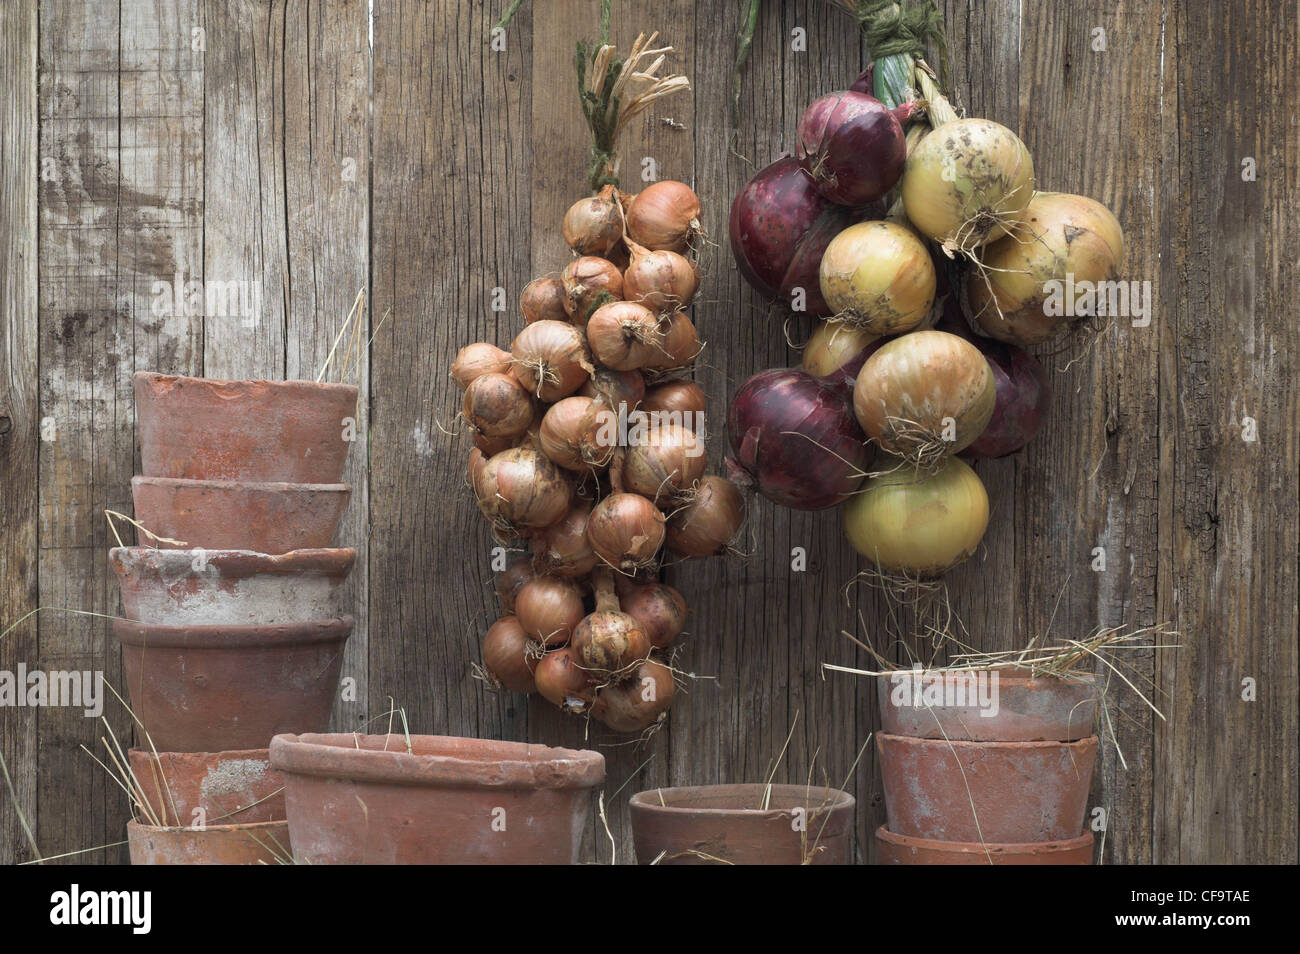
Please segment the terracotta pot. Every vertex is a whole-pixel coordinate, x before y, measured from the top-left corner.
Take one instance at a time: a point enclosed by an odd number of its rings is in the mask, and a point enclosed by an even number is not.
[[[882,771],[888,829],[895,834],[945,841],[988,843],[1024,843],[1076,839],[1083,829],[1097,746],[1096,736],[1073,743],[1043,742],[976,742],[918,739],[877,732],[877,746]]]
[[[727,863],[742,865],[852,864],[855,799],[845,792],[816,786],[772,785],[767,809],[760,809],[767,786],[760,784],[730,784],[724,785],[654,789],[635,794],[630,801],[635,851],[639,863],[690,865]]]
[[[288,816],[297,860],[315,864],[575,864],[591,811],[591,790],[604,781],[605,763],[600,753],[521,743],[434,736],[409,737],[398,735],[363,736],[349,734],[279,735],[270,742],[271,763],[284,775]]]
[[[345,420],[357,417],[357,388],[350,385],[296,381],[229,381],[138,372],[134,376],[136,411],[141,444],[142,474],[153,477],[331,484],[340,482],[351,441],[345,440]]]
[[[173,627],[116,620],[112,630],[122,644],[124,668],[132,709],[159,752],[215,752],[264,746],[279,732],[324,730],[328,726],[331,708],[338,688],[344,645],[354,626],[351,616],[305,623],[258,626],[211,626]]]
[[[245,483],[232,481],[189,480],[135,476],[132,480],[135,519],[153,534],[182,542],[170,543],[138,534],[140,544],[168,549],[243,549],[268,554],[281,554],[300,549],[329,548],[352,491],[348,484]]]
[[[156,818],[171,826],[245,824],[286,820],[282,777],[271,767],[268,749],[205,753],[152,752],[140,747],[128,750],[129,766]]]
[[[1065,679],[1048,676],[1034,678],[1026,671],[1006,667],[958,673],[940,670],[930,673],[907,670],[878,677],[876,684],[883,732],[910,737],[976,741],[1074,741],[1092,735],[1097,691],[1093,675]]]
[[[234,825],[212,826],[202,829],[153,827],[130,820],[127,827],[129,853],[132,865],[245,865],[290,863],[292,850],[287,822],[279,821]]]
[[[984,845],[976,843],[928,840],[893,834],[883,824],[876,832],[879,865],[1092,865],[1094,838],[1091,832],[1069,840],[1018,844],[997,843]]]
[[[143,622],[170,625],[252,625],[307,621],[335,617],[341,612],[340,593],[355,561],[356,551],[350,548],[297,550],[276,556],[244,550],[161,550],[148,547],[110,549],[109,559],[119,577],[125,616]]]

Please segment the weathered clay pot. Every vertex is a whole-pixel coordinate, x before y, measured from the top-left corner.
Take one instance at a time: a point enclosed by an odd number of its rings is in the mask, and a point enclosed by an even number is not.
[[[297,381],[229,381],[138,372],[133,376],[143,471],[145,476],[261,482],[339,483],[349,447],[347,419],[356,418],[358,389],[350,385]]]
[[[724,785],[654,789],[636,793],[630,801],[635,849],[638,863],[692,865],[725,863],[743,865],[851,864],[854,827],[855,798],[845,792],[818,786],[772,785],[767,809],[763,809],[765,784],[731,784]]]
[[[213,752],[264,747],[276,733],[327,729],[334,696],[338,688],[344,645],[354,626],[351,615],[328,620],[260,626],[210,626],[172,627],[116,620],[112,630],[122,644],[124,668],[132,708],[158,752]]]
[[[352,491],[348,484],[302,484],[193,480],[136,476],[131,480],[136,520],[152,533],[181,543],[170,543],[138,534],[140,544],[169,549],[242,549],[269,554],[281,554],[300,549],[329,548]]]
[[[1074,741],[1094,734],[1093,722],[1097,692],[1094,676],[1089,675],[1066,679],[1048,676],[1033,678],[1029,671],[1005,667],[989,670],[916,672],[909,669],[876,678],[882,730],[892,735],[972,741]]]
[[[271,767],[268,749],[205,753],[152,752],[140,747],[128,750],[129,766],[156,818],[169,826],[244,824],[286,820],[282,777]]]
[[[209,826],[203,829],[153,827],[130,820],[127,827],[129,853],[132,865],[245,865],[290,863],[292,850],[287,822],[279,821],[233,825]]]
[[[341,612],[340,593],[356,559],[354,548],[295,550],[278,556],[245,550],[160,550],[148,546],[110,549],[109,560],[119,577],[125,616],[142,622],[170,625],[251,625],[307,621],[335,617]]]
[[[284,775],[288,816],[297,860],[313,864],[567,864],[577,862],[579,846],[590,817],[592,789],[604,781],[604,757],[598,753],[521,743],[434,736],[409,736],[395,734],[368,736],[349,734],[277,735],[270,747],[272,764]]]
[[[1094,838],[1091,831],[1069,840],[1020,844],[985,844],[930,840],[892,834],[883,824],[876,832],[878,864],[886,865],[1092,865]]]
[[[877,732],[876,739],[883,781],[888,829],[895,834],[944,841],[988,843],[1021,843],[1065,840],[1078,837],[1083,828],[1097,747],[1097,736],[1074,742],[977,742],[919,739]]]

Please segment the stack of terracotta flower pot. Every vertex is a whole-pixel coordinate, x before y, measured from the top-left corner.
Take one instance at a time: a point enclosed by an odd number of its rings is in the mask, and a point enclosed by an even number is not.
[[[880,677],[878,685],[883,731],[876,736],[884,786],[887,822],[877,832],[878,860],[884,864],[1086,865],[1092,863],[1093,835],[1084,826],[1098,742],[1093,730],[1096,690],[1093,676],[1033,677],[1027,670],[1003,669],[972,671],[905,671]]]
[[[351,490],[341,482],[357,400],[356,387],[308,382],[228,381],[137,373],[135,391],[143,474],[132,479],[139,546],[112,549],[109,557],[120,579],[125,619],[115,622],[132,711],[146,734],[128,760],[136,802],[145,805],[127,829],[134,864],[257,863],[291,858],[282,779],[270,764],[269,743],[276,733],[326,731],[353,619],[340,613],[339,594],[355,560],[356,550],[330,547]]]

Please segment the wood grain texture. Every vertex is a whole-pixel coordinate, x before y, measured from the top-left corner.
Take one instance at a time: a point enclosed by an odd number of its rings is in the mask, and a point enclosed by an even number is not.
[[[1297,711],[1296,576],[1298,432],[1296,285],[1296,131],[1292,108],[1300,78],[1288,65],[1298,52],[1295,31],[1278,25],[1295,22],[1295,3],[1249,2],[1218,10],[1183,4],[1172,9],[1165,30],[1178,46],[1178,199],[1166,195],[1176,222],[1167,251],[1176,263],[1175,309],[1161,329],[1160,427],[1162,436],[1160,460],[1160,614],[1176,619],[1184,648],[1158,657],[1159,683],[1168,695],[1167,718],[1157,735],[1154,787],[1154,860],[1171,864],[1239,858],[1295,863],[1297,847]],[[1244,158],[1254,158],[1259,178],[1251,183],[1242,178]],[[1255,701],[1246,701],[1246,679],[1256,683]],[[1258,437],[1247,442],[1248,418],[1255,420]]]
[[[678,667],[692,674],[663,731],[634,747],[522,697],[487,692],[470,670],[496,609],[491,591],[493,546],[463,479],[469,440],[456,425],[459,396],[445,372],[459,347],[479,339],[507,347],[522,325],[516,303],[523,284],[568,262],[559,220],[584,190],[588,151],[573,78],[574,41],[596,38],[598,0],[525,3],[496,52],[488,40],[505,1],[375,0],[372,24],[364,0],[131,0],[101,5],[28,0],[0,14],[0,126],[0,302],[0,629],[36,604],[111,613],[119,608],[101,509],[127,509],[135,457],[129,375],[138,368],[235,376],[314,376],[360,286],[371,291],[367,334],[392,310],[362,367],[361,436],[347,472],[357,491],[341,537],[370,546],[352,582],[361,625],[345,662],[359,701],[336,707],[336,728],[386,727],[393,699],[413,730],[597,747],[608,757],[608,833],[595,822],[583,848],[587,860],[632,859],[626,799],[650,786],[744,781],[829,782],[858,796],[858,856],[868,861],[884,809],[872,749],[849,771],[876,721],[874,688],[861,678],[821,671],[821,663],[868,664],[841,631],[887,645],[882,603],[869,589],[844,587],[864,567],[842,538],[838,513],[800,514],[755,502],[743,556],[668,567],[693,610]],[[1054,359],[1054,406],[1041,436],[1018,458],[979,465],[994,511],[981,557],[951,574],[950,596],[977,648],[1005,650],[1042,635],[1070,639],[1104,626],[1173,622],[1182,648],[1131,652],[1125,674],[1161,708],[1159,719],[1116,677],[1107,692],[1119,747],[1105,747],[1091,803],[1108,816],[1102,863],[1297,861],[1298,540],[1300,536],[1300,396],[1295,389],[1298,132],[1289,111],[1298,98],[1296,0],[1248,0],[1221,8],[1156,0],[943,1],[958,105],[1016,128],[1033,152],[1040,187],[1090,195],[1115,209],[1127,232],[1126,279],[1151,282],[1155,306],[1149,327],[1122,319],[1076,360]],[[865,62],[852,19],[823,0],[765,2],[744,83],[734,149],[728,111],[742,0],[615,2],[612,39],[624,50],[639,29],[659,29],[694,90],[658,104],[622,144],[624,187],[635,192],[644,156],[700,192],[711,239],[694,316],[708,347],[696,376],[710,398],[710,464],[725,454],[724,415],[729,394],[754,371],[798,362],[776,313],[738,277],[725,236],[729,201],[755,170],[790,149],[799,112],[814,96],[848,84]],[[46,855],[120,840],[125,801],[81,750],[103,732],[68,710],[0,711],[0,744]],[[0,664],[99,669],[120,682],[117,652],[101,621],[52,612],[0,642]],[[154,281],[260,281],[256,321],[155,308]],[[0,861],[29,857],[7,793],[0,793]],[[38,440],[43,417],[55,419],[56,439]],[[1257,181],[1242,181],[1242,158],[1255,160]],[[792,571],[793,548],[807,552],[807,571]],[[791,48],[795,29],[806,31],[807,52]],[[117,849],[80,860],[120,861]],[[812,323],[793,321],[796,342]]]
[[[318,376],[360,291],[369,292],[369,18],[366,0],[294,1],[287,5],[284,50],[286,104],[284,141],[288,282],[284,371],[286,378],[314,380]],[[355,436],[343,478],[352,488],[352,497],[336,536],[337,545],[355,547],[359,556],[340,599],[357,621],[344,653],[343,678],[350,681],[336,702],[332,725],[341,730],[359,727],[366,720],[369,666],[368,616],[369,504],[368,486],[369,340],[382,317],[363,312],[358,321],[357,351],[349,363],[344,357],[351,336],[340,344],[325,379],[357,384],[360,391],[353,427],[339,426]]]
[[[39,435],[38,344],[37,192],[39,177],[37,130],[37,4],[31,1],[0,7],[0,85],[7,93],[0,101],[0,140],[5,174],[0,180],[0,532],[0,632],[37,608],[37,460]],[[0,787],[0,862],[27,860],[34,856],[19,817],[20,811],[34,831],[39,825],[37,792],[38,728],[34,709],[0,708],[0,750],[14,787],[13,798],[5,787]],[[35,617],[0,640],[0,670],[12,672],[38,654],[38,622]]]
[[[370,705],[373,716],[390,709],[389,697],[404,709],[413,731],[524,739],[527,704],[521,697],[488,694],[471,672],[481,635],[490,623],[491,550],[464,478],[468,439],[458,428],[459,395],[447,372],[457,349],[474,340],[490,340],[507,346],[514,333],[513,301],[528,266],[530,153],[528,143],[531,76],[528,14],[514,22],[504,51],[492,52],[487,40],[497,12],[478,4],[398,2],[377,5],[374,23],[374,78],[372,279],[375,315],[392,310],[391,324],[374,340],[371,369]],[[493,311],[494,288],[506,288],[502,312]]]
[[[284,379],[286,367],[286,318],[289,306],[289,224],[286,200],[286,32],[287,4],[282,0],[202,0],[204,40],[208,47],[204,75],[204,195],[205,199],[203,280],[209,288],[217,283],[256,295],[257,307],[213,309],[204,322],[204,374],[209,377],[235,379]]]

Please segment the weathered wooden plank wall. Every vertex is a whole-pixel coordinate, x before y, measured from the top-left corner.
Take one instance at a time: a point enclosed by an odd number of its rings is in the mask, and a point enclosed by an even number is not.
[[[0,628],[38,605],[117,613],[103,508],[129,510],[129,476],[135,471],[130,376],[136,368],[232,376],[314,376],[359,288],[371,297],[359,443],[348,474],[357,491],[340,539],[364,549],[353,584],[359,624],[344,667],[357,692],[335,710],[335,727],[353,728],[403,706],[413,730],[582,744],[583,729],[536,702],[486,693],[469,668],[491,614],[491,541],[462,483],[466,438],[453,432],[457,399],[444,369],[467,341],[509,342],[521,325],[513,305],[525,281],[563,266],[560,215],[583,190],[586,148],[571,77],[574,39],[595,35],[598,0],[525,4],[494,51],[488,33],[505,3],[375,0],[372,23],[364,0],[123,0],[115,6],[24,0],[0,10],[1,145]],[[1287,112],[1299,93],[1295,0],[1255,0],[1222,8],[1158,0],[944,3],[959,105],[1018,128],[1033,152],[1041,186],[1090,194],[1116,209],[1129,236],[1129,277],[1152,282],[1155,308],[1149,327],[1118,323],[1082,361],[1059,363],[1052,416],[1044,433],[1020,458],[980,465],[995,507],[982,558],[952,574],[953,603],[982,649],[1014,648],[1040,633],[1069,638],[1105,625],[1173,623],[1183,648],[1135,653],[1136,680],[1158,685],[1161,720],[1116,682],[1110,699],[1122,752],[1104,756],[1093,803],[1107,812],[1106,863],[1297,860],[1297,541],[1300,537],[1300,393],[1290,386],[1296,347],[1296,129]],[[626,796],[650,785],[762,780],[793,729],[777,780],[827,779],[858,794],[861,855],[884,814],[871,750],[850,770],[875,721],[873,690],[853,676],[821,674],[821,662],[865,663],[841,629],[880,639],[880,606],[868,590],[843,590],[859,568],[832,514],[794,514],[757,503],[746,558],[668,569],[694,608],[683,667],[698,673],[666,729],[639,749],[592,730],[609,763],[610,826],[621,861],[630,857]],[[695,318],[709,345],[699,377],[715,408],[711,459],[720,457],[726,395],[753,371],[794,362],[776,318],[737,276],[725,240],[727,205],[753,169],[787,150],[802,105],[854,77],[865,61],[850,19],[823,0],[765,2],[746,75],[733,153],[728,109],[740,0],[617,0],[612,32],[622,47],[642,28],[660,28],[695,90],[662,103],[623,144],[623,176],[635,183],[648,156],[661,176],[694,182],[714,237]],[[126,804],[78,746],[94,747],[103,728],[66,710],[0,710],[0,746],[44,856],[120,841]],[[101,668],[117,682],[121,664],[104,621],[51,610],[0,640],[0,667]],[[154,283],[182,279],[260,283],[256,321],[155,310]],[[6,791],[0,794],[0,860],[32,857]],[[609,861],[609,839],[593,830],[588,856]],[[807,570],[791,569],[794,548],[807,552]],[[80,859],[120,861],[117,848]]]

